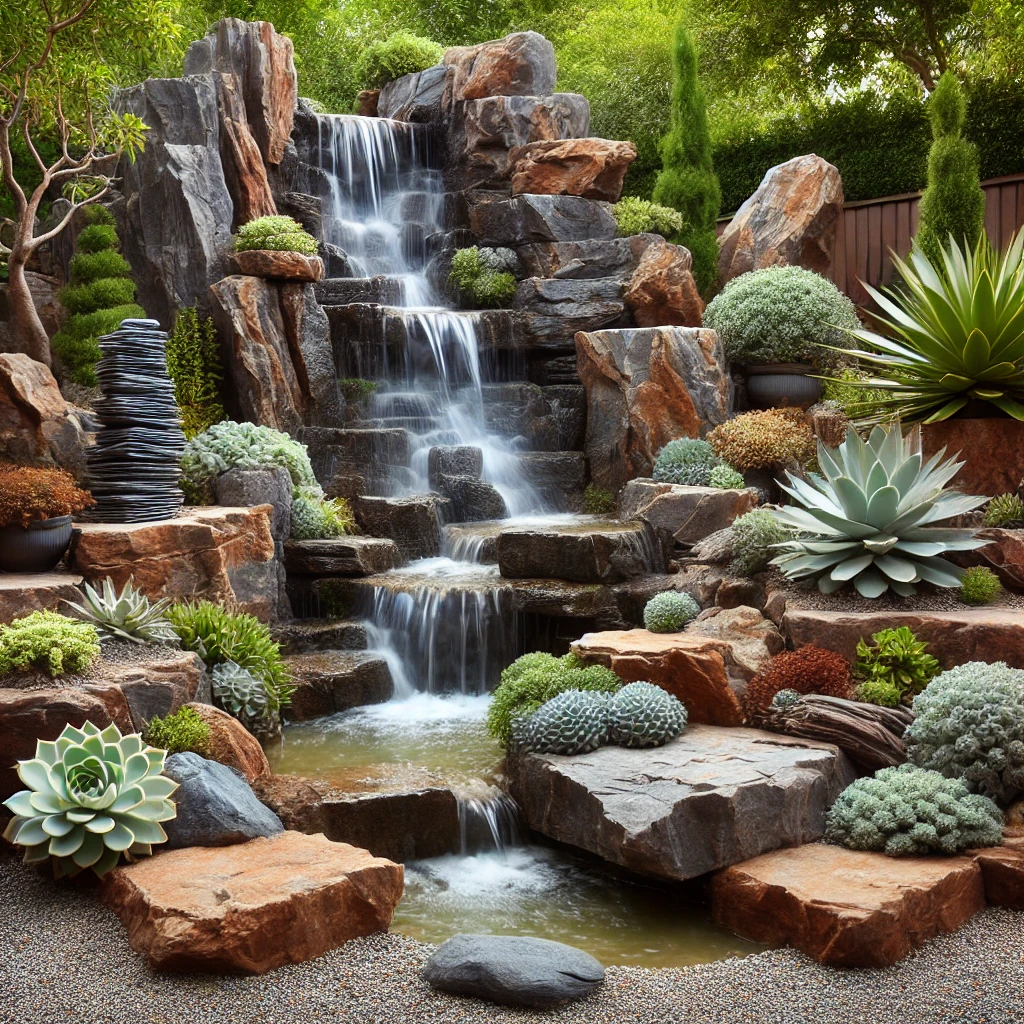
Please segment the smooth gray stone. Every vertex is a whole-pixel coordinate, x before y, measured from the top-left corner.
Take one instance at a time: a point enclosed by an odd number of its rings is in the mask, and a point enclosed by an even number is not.
[[[276,834],[284,830],[277,815],[258,800],[250,786],[242,776],[227,766],[190,752],[171,755],[166,761],[165,774],[180,784],[172,799],[177,804],[177,817],[162,824],[168,837],[167,848],[226,846]]]
[[[541,938],[512,936],[456,935],[442,944],[424,966],[423,977],[432,987],[454,994],[472,996],[508,1005],[535,1008],[547,1008],[586,996],[604,981],[604,967],[591,955],[568,945]]]

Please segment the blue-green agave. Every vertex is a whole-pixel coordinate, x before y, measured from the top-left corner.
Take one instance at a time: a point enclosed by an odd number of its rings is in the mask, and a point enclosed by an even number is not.
[[[123,852],[128,859],[152,854],[151,847],[168,839],[160,823],[176,817],[176,806],[170,798],[179,786],[162,773],[166,751],[147,746],[138,734],[123,736],[114,724],[102,730],[87,721],[79,728],[67,725],[56,741],[37,741],[36,758],[18,762],[18,775],[29,789],[16,793],[3,803],[14,815],[4,834],[4,838],[25,848],[25,863],[39,863],[52,857],[57,877],[73,875],[88,867],[101,877],[117,866]]]
[[[944,461],[945,448],[925,461],[919,452],[913,452],[897,424],[887,428],[875,427],[865,442],[852,427],[837,450],[818,443],[818,461],[822,471],[802,480],[789,473],[789,484],[781,487],[803,508],[790,505],[771,513],[784,525],[800,532],[797,538],[775,545],[782,552],[772,560],[790,578],[817,576],[820,591],[832,594],[850,581],[861,596],[875,599],[891,588],[899,596],[910,596],[921,581],[944,587],[959,587],[961,571],[940,556],[946,552],[971,550],[984,546],[971,529],[937,528],[931,525],[976,509],[988,500],[983,496],[970,496],[943,489],[964,464],[952,458]]]

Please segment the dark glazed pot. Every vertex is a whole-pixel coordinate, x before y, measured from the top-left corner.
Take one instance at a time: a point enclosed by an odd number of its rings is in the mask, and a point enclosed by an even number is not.
[[[72,515],[51,518],[33,523],[27,528],[16,525],[0,528],[0,571],[23,573],[45,573],[53,569],[60,561],[69,546],[72,534]]]
[[[762,364],[744,366],[748,399],[752,407],[760,409],[779,407],[808,407],[819,400],[821,380],[808,375],[815,372],[812,366],[800,364]]]

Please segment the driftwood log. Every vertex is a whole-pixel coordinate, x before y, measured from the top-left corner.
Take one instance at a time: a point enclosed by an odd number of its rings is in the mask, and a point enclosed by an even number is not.
[[[859,768],[870,772],[904,763],[907,759],[903,741],[904,732],[913,719],[913,714],[906,708],[889,708],[825,695],[807,694],[788,709],[771,708],[763,723],[766,728],[789,735],[832,743],[842,749]]]

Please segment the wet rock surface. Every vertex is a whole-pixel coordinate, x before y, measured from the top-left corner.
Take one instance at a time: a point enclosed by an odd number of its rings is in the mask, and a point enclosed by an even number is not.
[[[297,688],[293,694],[287,713],[291,721],[305,721],[330,715],[356,707],[386,702],[393,696],[394,687],[390,671],[384,658],[367,651],[322,651],[285,656],[285,664]]]

